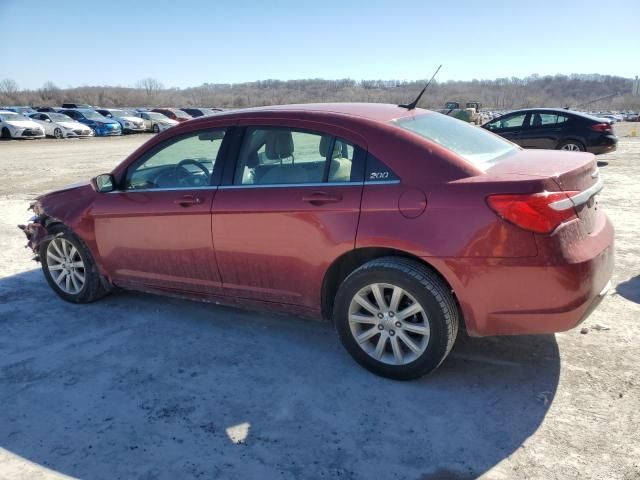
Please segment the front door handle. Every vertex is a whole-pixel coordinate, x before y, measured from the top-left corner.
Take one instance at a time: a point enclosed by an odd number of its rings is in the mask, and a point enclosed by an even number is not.
[[[179,199],[175,200],[174,203],[185,207],[192,205],[202,204],[202,199],[199,197],[191,195],[185,195]]]
[[[303,201],[311,204],[317,206],[329,203],[334,203],[342,201],[342,196],[338,194],[330,194],[323,192],[314,192],[313,194],[307,195],[303,197]]]

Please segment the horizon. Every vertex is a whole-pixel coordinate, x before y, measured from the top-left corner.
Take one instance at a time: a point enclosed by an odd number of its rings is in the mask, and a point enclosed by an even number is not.
[[[410,85],[414,83],[426,82],[429,79],[404,80],[392,78],[386,79],[377,79],[370,78],[366,79],[342,78],[301,78],[281,79],[265,78],[245,82],[223,83],[215,83],[207,82],[197,85],[189,85],[181,87],[166,85],[162,84],[160,90],[182,90],[195,89],[207,86],[237,86],[254,84],[259,82],[274,81],[285,83],[290,82],[310,82],[314,81],[327,82],[337,82],[346,80],[355,82],[357,86],[364,82],[391,82],[395,81],[405,83]],[[552,78],[563,77],[570,78],[575,75],[581,77],[600,77],[621,78],[625,80],[632,81],[637,78],[597,73],[559,73],[543,75],[533,73],[522,77],[517,77],[513,76],[505,77],[469,79],[470,80],[449,79],[445,81],[438,81],[437,77],[433,81],[433,85],[444,85],[451,83],[494,82],[505,79],[511,81],[512,79],[527,80],[542,79],[546,77]],[[140,79],[133,84],[127,85],[97,84],[87,84],[60,86],[52,82],[54,87],[63,90],[69,90],[87,88],[108,88],[145,89],[139,82],[146,79]],[[49,81],[45,81],[44,84],[34,88],[23,88],[18,83],[19,91],[38,91]],[[160,79],[151,79],[156,80],[162,83]],[[9,77],[5,77],[11,80],[15,80]],[[0,77],[0,82],[4,79]]]
[[[619,21],[602,34],[601,3],[591,0],[581,3],[580,8],[546,0],[537,3],[536,8],[508,3],[492,8],[466,0],[450,5],[428,5],[416,0],[409,0],[390,10],[386,2],[374,0],[344,4],[334,0],[309,5],[290,0],[274,1],[267,10],[262,3],[241,0],[232,4],[213,4],[199,0],[180,5],[165,0],[157,2],[151,10],[144,5],[112,0],[111,8],[89,9],[84,1],[72,0],[62,9],[54,3],[44,2],[37,7],[15,0],[0,1],[0,29],[15,48],[5,48],[0,77],[14,80],[22,90],[36,90],[48,81],[63,89],[91,86],[116,86],[133,89],[144,78],[155,78],[166,88],[190,88],[210,84],[240,84],[268,80],[394,80],[410,82],[428,79],[439,64],[444,64],[438,83],[531,76],[532,71],[542,77],[551,75],[592,74],[596,63],[600,74],[634,79],[640,69],[627,59],[635,58],[639,45],[633,11],[638,10],[634,1],[620,0],[609,4],[608,13],[619,12]],[[572,18],[569,24],[558,25],[557,18]]]

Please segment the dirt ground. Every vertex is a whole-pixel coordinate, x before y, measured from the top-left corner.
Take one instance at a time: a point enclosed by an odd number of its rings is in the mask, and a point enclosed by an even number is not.
[[[36,194],[108,171],[150,135],[80,140],[9,141],[0,143],[0,332],[0,478],[21,479],[75,477],[97,479],[285,478],[404,479],[640,479],[640,262],[640,137],[628,137],[633,124],[618,124],[619,151],[599,158],[606,187],[599,199],[616,226],[617,264],[613,279],[615,288],[585,324],[586,334],[577,329],[558,335],[458,340],[450,357],[435,374],[415,382],[401,383],[375,377],[356,365],[342,348],[330,326],[291,317],[270,315],[135,293],[121,293],[83,307],[64,303],[50,290],[25,247],[25,239],[15,226],[29,219],[28,202]]]

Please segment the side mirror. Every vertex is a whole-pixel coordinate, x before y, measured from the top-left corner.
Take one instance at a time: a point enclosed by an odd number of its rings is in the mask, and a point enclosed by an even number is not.
[[[100,193],[104,193],[113,191],[115,189],[114,184],[114,180],[113,175],[109,174],[102,174],[95,177],[90,181],[94,189],[95,190]]]
[[[50,120],[52,119],[47,118],[45,121],[49,123],[53,122]]]

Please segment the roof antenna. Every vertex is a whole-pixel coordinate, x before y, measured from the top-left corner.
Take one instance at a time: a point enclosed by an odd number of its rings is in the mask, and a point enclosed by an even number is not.
[[[411,110],[415,109],[420,99],[439,71],[441,69],[442,65],[440,65],[435,72],[429,81],[422,90],[414,101],[408,104],[399,104],[398,106],[402,108],[407,108],[405,109]]]

